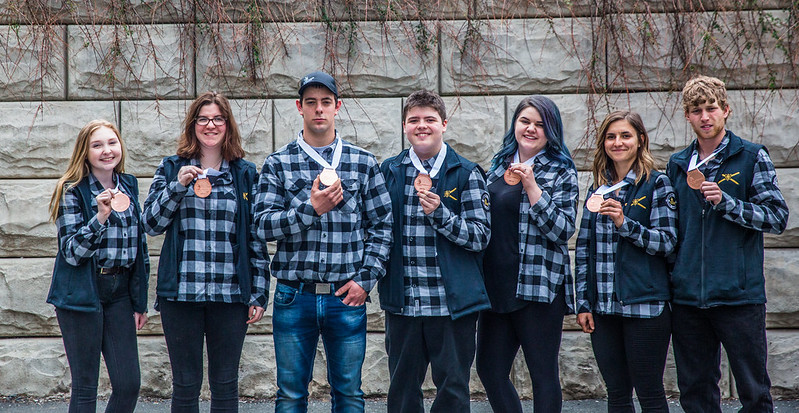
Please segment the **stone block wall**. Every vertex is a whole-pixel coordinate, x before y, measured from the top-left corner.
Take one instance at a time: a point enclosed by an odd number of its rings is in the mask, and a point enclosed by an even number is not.
[[[444,139],[459,152],[487,167],[509,125],[514,107],[523,96],[536,93],[550,96],[561,109],[568,144],[580,171],[581,194],[588,188],[594,130],[605,114],[614,109],[634,109],[643,115],[658,168],[663,168],[669,156],[694,138],[682,114],[679,89],[695,73],[711,74],[727,80],[733,112],[727,125],[741,136],[766,145],[778,169],[779,183],[793,213],[785,234],[766,237],[767,315],[770,369],[775,397],[799,398],[799,288],[795,281],[799,275],[799,194],[793,189],[799,186],[799,88],[796,2],[769,0],[755,8],[745,1],[609,1],[600,6],[588,1],[541,1],[447,0],[401,5],[391,2],[335,1],[321,2],[186,0],[98,0],[90,2],[0,0],[0,133],[0,395],[52,396],[68,394],[70,377],[53,308],[45,302],[56,249],[55,226],[48,222],[47,204],[57,178],[64,172],[78,131],[90,119],[105,118],[118,124],[128,150],[127,170],[139,177],[143,200],[160,159],[173,153],[185,111],[192,99],[205,90],[219,90],[231,98],[248,159],[260,165],[268,154],[295,138],[302,123],[294,105],[298,78],[320,67],[336,75],[344,102],[336,123],[343,137],[384,159],[407,147],[400,128],[403,98],[416,89],[429,88],[444,96],[451,119]],[[561,351],[561,378],[565,398],[603,397],[605,388],[593,358],[589,337],[577,331],[573,315],[566,319]],[[270,310],[262,321],[249,329],[241,364],[240,395],[262,399],[276,395]],[[170,370],[158,312],[150,311],[150,321],[138,338],[143,377],[142,396],[170,396]],[[368,349],[364,372],[364,390],[368,396],[385,395],[388,385],[382,314],[375,291],[368,307]],[[320,349],[312,387],[314,397],[327,396],[323,353]],[[521,354],[512,374],[523,398],[533,395]],[[671,358],[664,378],[670,395],[678,392]],[[724,397],[736,396],[726,361],[722,383]],[[162,237],[148,239],[154,270],[157,266]],[[107,375],[102,375],[101,392],[109,394]],[[482,392],[477,375],[473,375],[473,392]],[[155,276],[153,271],[150,296],[154,299]]]

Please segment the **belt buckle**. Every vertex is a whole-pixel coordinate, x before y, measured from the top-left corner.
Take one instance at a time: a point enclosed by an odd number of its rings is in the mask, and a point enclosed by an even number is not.
[[[332,289],[331,284],[327,283],[316,283],[315,285],[314,283],[315,290],[315,294],[319,295],[330,294]]]
[[[111,268],[100,268],[99,273],[102,275],[107,275],[111,272]]]

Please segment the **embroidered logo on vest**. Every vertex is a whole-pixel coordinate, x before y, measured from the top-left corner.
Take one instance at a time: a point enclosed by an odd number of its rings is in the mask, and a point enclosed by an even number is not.
[[[646,196],[643,196],[643,197],[635,199],[632,201],[631,206],[638,206],[644,209],[646,209],[646,207],[640,203],[642,201],[646,199]]]
[[[449,198],[454,200],[457,201],[457,198],[456,198],[451,194],[457,190],[457,187],[456,187],[450,190],[446,190],[444,193],[444,198]]]
[[[723,178],[718,182],[719,184],[726,181],[730,181],[737,185],[739,185],[739,183],[734,179],[733,178],[741,173],[739,172],[738,172],[730,174],[724,173],[722,175]]]

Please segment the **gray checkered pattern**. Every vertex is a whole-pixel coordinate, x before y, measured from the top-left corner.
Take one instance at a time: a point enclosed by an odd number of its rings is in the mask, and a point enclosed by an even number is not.
[[[519,281],[516,294],[518,298],[529,301],[551,303],[568,278],[572,277],[567,243],[576,230],[576,208],[578,196],[578,183],[576,170],[561,161],[548,157],[545,152],[536,157],[533,164],[534,176],[543,193],[537,204],[531,205],[524,190],[520,207],[520,268]],[[511,159],[510,158],[488,175],[488,185],[502,177]]]
[[[56,221],[58,232],[59,248],[63,253],[66,260],[70,265],[77,266],[85,260],[96,255],[98,267],[129,267],[135,262],[139,234],[138,225],[139,217],[134,215],[134,210],[133,206],[122,212],[112,211],[106,223],[101,225],[96,217],[97,207],[95,197],[105,190],[103,186],[91,173],[88,178],[92,196],[91,220],[86,224],[82,216],[80,199],[76,188],[65,192],[64,197],[60,205],[58,217]],[[120,185],[120,190],[130,196],[126,189]],[[149,261],[146,256],[145,262]]]
[[[372,154],[342,140],[343,148],[340,166],[337,171],[343,187],[344,200],[328,213],[318,216],[310,203],[311,184],[323,168],[305,154],[295,140],[266,158],[260,176],[254,208],[254,222],[257,228],[257,238],[269,241],[277,241],[277,250],[272,261],[272,273],[277,279],[313,282],[338,282],[352,279],[367,291],[371,290],[379,278],[385,274],[384,263],[389,253],[392,226],[391,201],[386,189],[384,179]]]
[[[663,174],[656,179],[650,213],[650,229],[627,217],[618,231],[609,216],[597,214],[596,221],[596,228],[590,228],[591,212],[584,208],[579,230],[575,255],[575,277],[577,312],[592,312],[605,315],[616,315],[637,318],[652,318],[660,315],[665,305],[665,301],[623,305],[617,299],[614,288],[616,249],[621,236],[637,247],[644,249],[650,255],[667,255],[674,251],[677,240],[677,211],[668,207],[668,199],[674,190],[667,176]],[[597,253],[596,270],[598,299],[592,309],[586,297],[587,268],[589,264],[590,234],[591,230],[596,231]],[[631,171],[624,179],[631,184],[620,189],[618,195],[613,195],[617,199],[625,199],[628,190],[632,190],[634,184],[635,174]],[[567,287],[567,294],[571,295],[572,289]],[[568,299],[570,305],[574,300]]]

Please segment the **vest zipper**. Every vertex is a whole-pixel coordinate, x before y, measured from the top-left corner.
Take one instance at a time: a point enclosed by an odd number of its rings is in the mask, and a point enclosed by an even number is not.
[[[701,240],[700,245],[701,251],[700,255],[701,259],[700,268],[700,308],[705,308],[706,306],[705,263],[705,227],[706,203],[702,206],[701,223]]]

